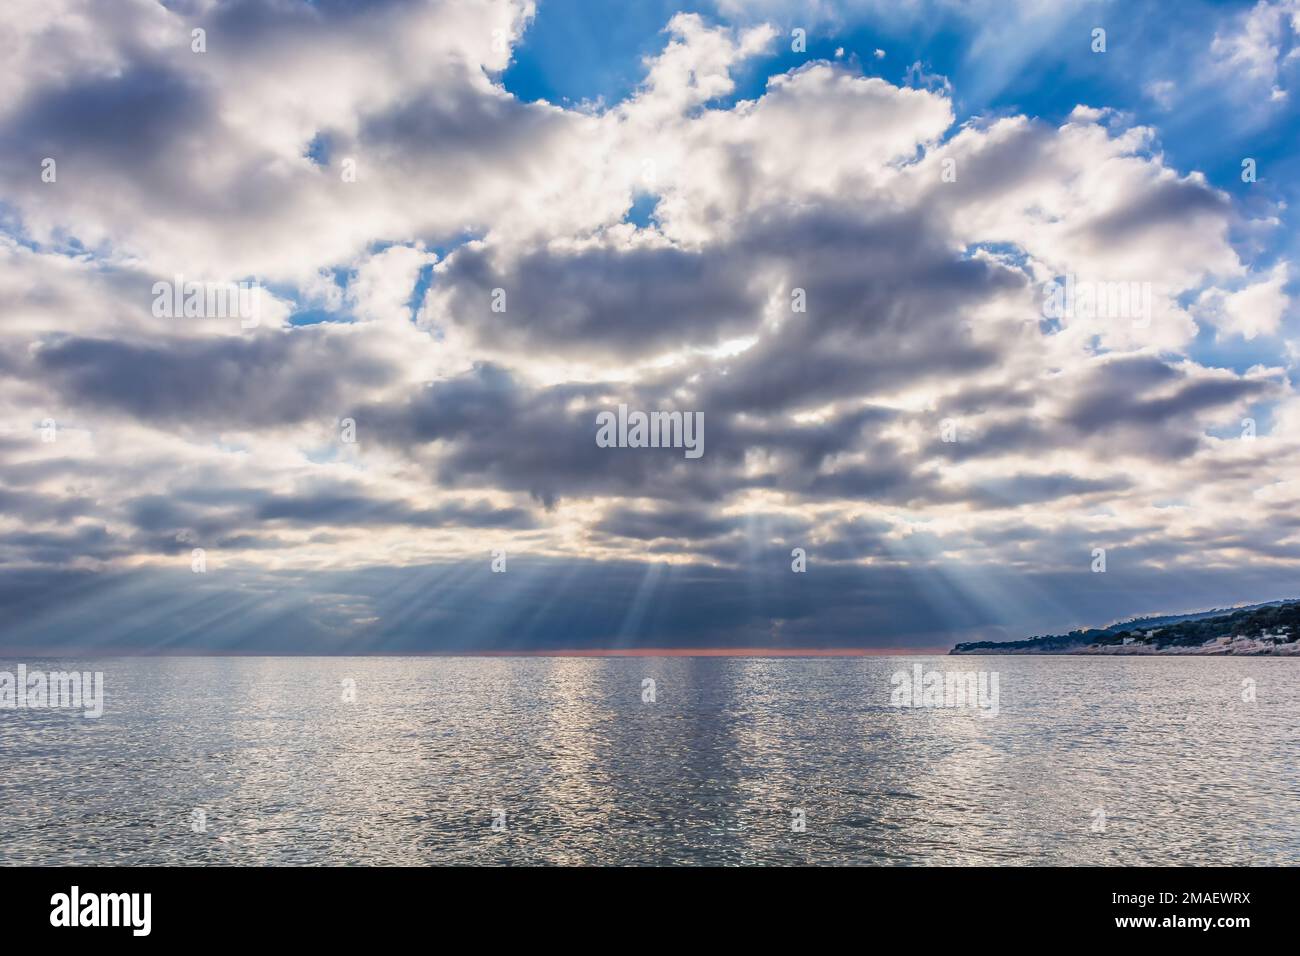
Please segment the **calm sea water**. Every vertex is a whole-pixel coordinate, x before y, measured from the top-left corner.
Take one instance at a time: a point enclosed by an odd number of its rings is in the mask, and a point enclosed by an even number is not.
[[[264,658],[23,661],[30,667],[105,671],[106,711],[98,721],[65,711],[0,711],[0,863],[9,864],[773,864],[1252,864],[1300,862],[1300,662],[1283,660],[963,657],[834,659],[560,659]],[[997,671],[1000,713],[892,708],[890,675],[919,661],[928,669]],[[356,702],[343,702],[345,680],[355,681]],[[654,703],[643,701],[644,679],[654,679]],[[505,831],[493,831],[494,810],[505,810]],[[1245,679],[1254,681],[1254,703],[1242,700]],[[807,829],[794,832],[795,810],[802,810]],[[195,810],[203,811],[206,830],[194,832]]]

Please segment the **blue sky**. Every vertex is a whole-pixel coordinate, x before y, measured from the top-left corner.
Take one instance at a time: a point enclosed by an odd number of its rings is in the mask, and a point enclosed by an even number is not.
[[[805,17],[797,4],[772,20],[786,37],[795,27],[807,30],[807,56],[789,51],[788,43],[740,71],[733,99],[760,96],[768,77],[796,67],[810,58],[835,59],[837,50],[867,73],[901,83],[912,63],[952,81],[958,121],[997,112],[1021,112],[1059,122],[1079,103],[1112,107],[1159,128],[1161,145],[1179,165],[1203,170],[1219,187],[1241,192],[1239,156],[1256,156],[1269,186],[1293,197],[1297,158],[1294,146],[1299,107],[1294,97],[1268,111],[1244,111],[1230,98],[1233,82],[1174,111],[1161,108],[1143,88],[1162,79],[1187,89],[1201,76],[1215,26],[1250,12],[1255,3],[1236,0],[1180,3],[1176,17],[1160,4],[1061,4],[1073,8],[1042,41],[1019,47],[987,39],[998,27],[952,9],[919,4],[927,13],[913,17],[874,16],[868,11],[840,10],[834,19]],[[543,0],[501,80],[520,99],[576,105],[586,102],[614,103],[630,94],[644,78],[640,60],[660,50],[666,21],[679,9],[721,19],[716,4],[637,3],[625,6],[616,17],[603,16],[607,5],[581,0]],[[1093,26],[1107,29],[1107,50],[1103,56],[1091,51]],[[1283,57],[1293,48],[1294,39],[1282,39]],[[1003,17],[1015,21],[1014,5],[1007,5]]]
[[[1126,123],[1148,125],[1156,131],[1155,145],[1177,168],[1201,171],[1214,186],[1235,196],[1246,210],[1268,210],[1300,202],[1300,156],[1295,146],[1300,128],[1300,95],[1271,101],[1238,72],[1205,83],[1205,68],[1216,33],[1228,33],[1255,9],[1259,0],[1196,0],[1180,5],[1176,18],[1162,4],[1065,3],[1046,29],[1018,36],[1016,25],[1022,16],[1011,4],[987,17],[954,4],[918,4],[913,14],[883,12],[868,5],[833,5],[815,14],[802,4],[775,5],[769,18],[781,35],[773,49],[735,71],[735,90],[710,105],[720,106],[761,96],[769,79],[816,59],[848,63],[861,73],[897,83],[922,83],[910,69],[950,82],[957,123],[1018,112],[1058,124],[1079,104],[1114,109]],[[662,48],[665,22],[679,9],[725,22],[734,11],[714,4],[638,3],[606,18],[603,5],[579,0],[544,0],[500,80],[517,98],[572,106],[615,103],[633,93],[643,79],[642,61]],[[1278,341],[1222,340],[1209,325],[1200,330],[1194,352],[1198,361],[1243,371],[1276,355]],[[1257,260],[1262,264],[1300,254],[1296,229],[1285,229],[1270,238]],[[1279,30],[1277,41],[1282,75],[1296,82],[1300,69],[1286,58],[1297,49],[1295,31]],[[641,195],[629,221],[645,223],[653,209],[653,196]],[[1247,156],[1257,161],[1257,180],[1243,183],[1241,162]],[[793,52],[791,40],[795,29],[805,30],[805,53]],[[1093,51],[1095,27],[1106,29],[1104,54]],[[1158,84],[1168,84],[1167,103],[1152,92]]]

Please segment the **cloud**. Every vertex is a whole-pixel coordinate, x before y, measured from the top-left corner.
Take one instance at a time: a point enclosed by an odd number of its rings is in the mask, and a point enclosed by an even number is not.
[[[1242,92],[1263,97],[1272,102],[1285,100],[1289,93],[1281,84],[1281,72],[1289,55],[1283,52],[1289,36],[1293,39],[1300,31],[1300,4],[1292,0],[1259,0],[1250,9],[1236,16],[1232,24],[1214,35],[1210,51],[1220,76],[1238,85]]]
[[[1259,281],[1247,284],[1235,291],[1229,292],[1216,288],[1209,289],[1202,293],[1198,301],[1201,316],[1216,325],[1221,332],[1250,340],[1262,335],[1276,334],[1290,305],[1290,297],[1285,290],[1289,280],[1289,268],[1287,262],[1279,262]]]
[[[342,407],[348,384],[354,388],[382,382],[391,369],[379,357],[368,360],[349,348],[357,337],[324,329],[250,337],[135,344],[103,339],[64,338],[53,341],[34,351],[33,373],[57,380],[64,399],[102,409],[113,409],[141,420],[260,425],[302,421]]]
[[[1160,151],[1160,133],[1103,104],[1064,104],[1054,120],[1007,110],[957,121],[962,85],[862,76],[852,58],[807,62],[742,88],[738,77],[769,66],[779,27],[737,13],[738,26],[683,13],[670,19],[638,87],[619,103],[571,108],[517,99],[500,79],[536,10],[524,3],[209,3],[125,4],[117,17],[80,5],[27,4],[4,26],[0,174],[0,583],[10,621],[35,620],[25,639],[65,646],[89,627],[104,646],[401,650],[659,644],[911,645],[1174,607],[1170,573],[1222,576],[1222,603],[1283,585],[1300,556],[1290,525],[1297,443],[1288,257],[1255,245],[1247,203]],[[618,406],[704,415],[706,452],[597,446],[596,415]],[[260,323],[153,314],[153,286],[179,281],[259,283]],[[1068,277],[1072,289],[1137,288],[1141,314],[1046,313],[1048,290]],[[1076,21],[1025,6],[972,42],[1028,30],[1004,68]],[[1220,62],[1278,84],[1259,57],[1287,55],[1245,20],[1246,39],[1219,43]],[[185,603],[231,609],[163,634]],[[1086,559],[1094,546],[1111,548],[1116,575],[1096,581]],[[492,576],[491,551],[510,554],[510,571]],[[793,547],[807,550],[807,574],[789,570]],[[22,588],[73,588],[67,603]],[[206,29],[207,53],[191,52],[191,29]],[[209,556],[205,575],[189,571],[194,548]],[[1260,423],[1253,442],[1238,437],[1247,415]],[[41,180],[44,157],[57,158],[57,180]],[[1264,358],[1224,352],[1251,340]]]

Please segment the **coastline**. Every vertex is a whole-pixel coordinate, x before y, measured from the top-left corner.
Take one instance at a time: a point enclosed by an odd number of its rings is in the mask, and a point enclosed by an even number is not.
[[[1233,638],[1225,641],[1220,640],[1197,646],[1181,646],[1175,645],[1155,646],[1142,644],[1122,645],[1108,645],[1092,644],[1060,649],[1014,648],[999,650],[992,648],[966,649],[955,647],[949,652],[949,656],[1006,655],[1029,656],[1147,656],[1277,657],[1300,658],[1300,642],[1275,644],[1250,638]]]

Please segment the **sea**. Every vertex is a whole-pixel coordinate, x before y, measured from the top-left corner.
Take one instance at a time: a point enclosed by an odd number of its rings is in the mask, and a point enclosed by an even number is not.
[[[0,661],[0,671],[103,673],[103,716],[46,707],[0,708],[0,865],[970,865],[1300,864],[1300,661],[1268,658],[934,657],[821,658],[691,657],[178,657]],[[983,674],[983,698],[940,693]],[[936,673],[934,695],[910,693]]]

